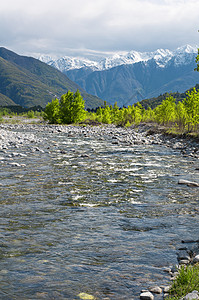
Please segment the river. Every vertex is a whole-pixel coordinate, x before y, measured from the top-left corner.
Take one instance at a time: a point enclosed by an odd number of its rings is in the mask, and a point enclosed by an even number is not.
[[[53,130],[53,126],[44,130],[32,127],[25,126],[13,128],[13,132],[34,135],[33,140],[23,144],[10,143],[9,147],[1,150],[0,193],[0,300],[25,299],[80,299],[80,293],[86,293],[98,299],[138,299],[141,289],[154,285],[168,285],[170,276],[164,272],[164,268],[177,263],[176,251],[181,244],[182,239],[199,239],[199,222],[199,189],[178,184],[178,179],[186,179],[199,182],[199,173],[196,169],[198,160],[189,156],[182,156],[181,152],[161,144],[145,143],[134,143],[129,144],[114,142],[114,129],[109,129],[109,135],[104,129],[103,134],[90,132],[78,132],[78,130]]]

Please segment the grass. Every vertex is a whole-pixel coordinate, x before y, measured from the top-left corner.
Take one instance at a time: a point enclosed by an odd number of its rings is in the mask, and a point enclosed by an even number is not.
[[[169,300],[175,300],[180,299],[190,293],[195,290],[199,291],[199,266],[197,263],[196,265],[192,265],[184,266],[184,265],[180,268],[179,273],[177,277],[173,282],[169,293],[170,295]]]

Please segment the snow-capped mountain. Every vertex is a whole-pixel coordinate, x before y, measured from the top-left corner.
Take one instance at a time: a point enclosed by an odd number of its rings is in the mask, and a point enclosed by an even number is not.
[[[188,58],[190,54],[196,54],[198,48],[190,46],[191,45],[187,45],[178,48],[173,51],[166,49],[159,49],[153,52],[144,52],[132,51],[124,53],[117,53],[109,57],[104,58],[99,61],[95,61],[84,58],[64,56],[64,57],[58,59],[54,59],[49,56],[40,56],[39,59],[44,62],[58,69],[63,72],[68,72],[66,71],[84,68],[88,68],[94,71],[101,71],[106,70],[122,65],[129,65],[140,62],[146,62],[153,59],[159,67],[163,68],[168,65],[169,61],[173,58],[176,65],[185,64],[190,62]]]
[[[58,69],[67,75],[71,80],[75,82],[90,94],[97,96],[113,105],[116,101],[119,106],[127,105],[131,105],[136,102],[147,98],[156,97],[166,92],[183,92],[199,83],[199,73],[194,71],[196,64],[195,60],[198,52],[198,48],[187,45],[180,47],[173,51],[166,49],[159,49],[153,52],[145,52],[131,51],[127,53],[121,52],[97,61],[87,59],[66,57],[54,60],[49,59],[48,64]]]

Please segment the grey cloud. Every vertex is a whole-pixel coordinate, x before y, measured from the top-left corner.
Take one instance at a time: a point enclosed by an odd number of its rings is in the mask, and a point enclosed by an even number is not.
[[[198,38],[198,17],[199,3],[195,0],[166,0],[162,1],[156,0],[97,0],[93,1],[89,0],[58,0],[54,1],[38,0],[28,2],[24,0],[7,0],[0,9],[0,27],[1,25],[0,39],[4,46],[8,46],[21,52],[29,52],[62,53],[65,51],[72,52],[67,49],[81,49],[90,49],[96,51],[114,51],[125,50],[129,51],[133,49],[142,51],[151,50],[158,48],[174,48],[188,43],[193,44],[197,44]]]

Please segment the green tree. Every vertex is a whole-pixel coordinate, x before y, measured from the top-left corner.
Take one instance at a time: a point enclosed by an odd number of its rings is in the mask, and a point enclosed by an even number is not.
[[[56,99],[53,99],[52,102],[47,104],[45,109],[44,112],[44,120],[48,120],[50,122],[48,123],[55,124],[59,124],[61,122],[60,117],[60,108],[59,101],[56,97]]]
[[[175,121],[175,113],[176,107],[175,100],[172,96],[168,95],[166,99],[162,101],[162,104],[161,104],[154,109],[155,114],[155,118],[157,122],[166,125],[167,123],[167,125],[171,122]]]
[[[85,103],[79,91],[78,89],[74,95],[73,92],[69,91],[65,94],[61,96],[60,103],[60,113],[61,123],[66,124],[76,123],[80,122],[84,119],[86,115],[85,108]]]
[[[117,102],[115,102],[113,107],[111,111],[111,119],[113,123],[117,123],[119,120],[119,112],[120,112],[119,108],[117,104]]]
[[[85,102],[82,97],[79,91],[80,90],[77,90],[74,96],[71,107],[71,119],[72,123],[76,123],[80,122],[85,119],[86,115],[85,106]]]
[[[111,124],[111,112],[110,107],[106,105],[106,107],[102,110],[103,112],[102,118],[102,122],[106,124]]]
[[[178,102],[178,104],[176,106],[176,120],[178,125],[180,129],[184,129],[187,122],[187,114],[185,104],[184,106],[183,102]]]
[[[60,101],[60,113],[61,123],[66,124],[71,124],[72,122],[72,105],[74,97],[73,92],[71,92],[70,89],[67,93],[62,95]]]
[[[191,92],[189,91],[186,98],[183,102],[183,103],[185,106],[187,114],[187,120],[190,125],[193,126],[193,127],[195,130],[199,122],[199,91],[198,93],[194,87],[193,90]]]
[[[61,123],[64,124],[68,124],[80,122],[85,119],[86,115],[86,112],[84,107],[85,103],[81,95],[77,89],[77,91],[74,95],[73,92],[69,91],[66,94],[62,95],[60,101],[57,99],[53,99],[51,103],[48,103],[45,109],[44,115],[44,119],[49,121],[51,123],[57,124]]]

